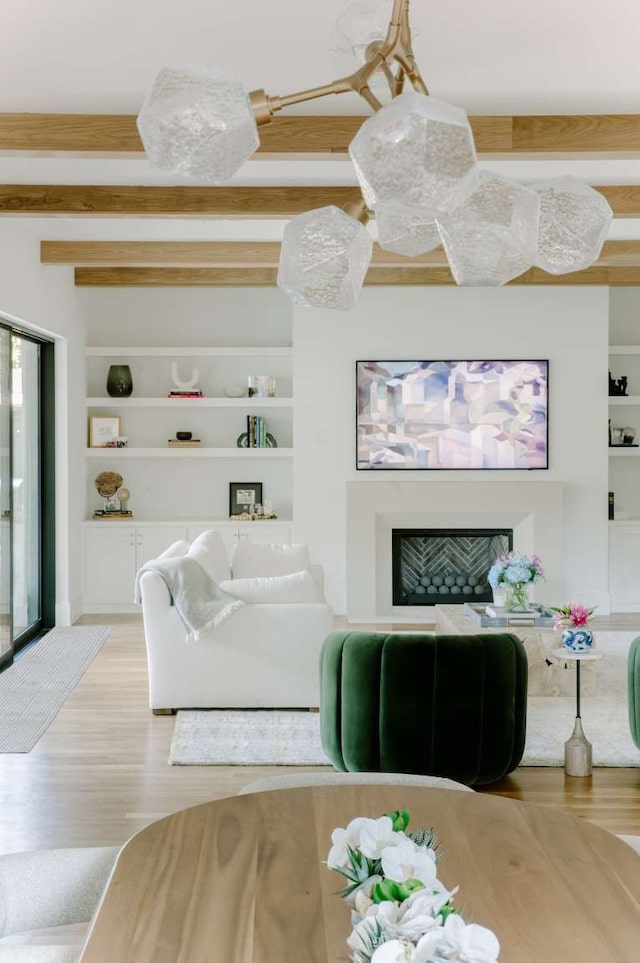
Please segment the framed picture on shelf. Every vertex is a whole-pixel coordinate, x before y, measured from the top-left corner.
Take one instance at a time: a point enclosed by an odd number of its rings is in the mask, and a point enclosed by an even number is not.
[[[230,516],[252,511],[254,505],[258,504],[262,504],[262,483],[254,483],[256,482],[245,483],[231,482],[229,485],[229,514]]]
[[[121,434],[121,420],[119,416],[89,416],[89,447],[107,447],[110,443],[114,444]]]

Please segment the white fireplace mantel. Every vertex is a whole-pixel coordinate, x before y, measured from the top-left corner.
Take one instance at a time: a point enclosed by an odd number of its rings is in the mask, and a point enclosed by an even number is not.
[[[546,580],[537,590],[541,600],[559,600],[562,594],[563,546],[563,485],[559,482],[523,482],[516,485],[506,482],[383,482],[347,482],[347,538],[346,555],[347,615],[350,621],[432,622],[432,606],[394,606],[392,602],[392,566],[391,533],[393,528],[476,528],[501,527],[513,529],[514,551],[539,554],[545,568]]]

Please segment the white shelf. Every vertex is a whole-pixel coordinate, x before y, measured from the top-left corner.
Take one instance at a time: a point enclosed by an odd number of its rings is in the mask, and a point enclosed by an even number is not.
[[[613,448],[609,446],[609,457],[634,457],[640,455],[640,448],[627,447],[622,447]]]
[[[201,447],[172,449],[168,448],[100,448],[86,448],[86,455],[90,458],[108,458],[114,460],[121,458],[178,458],[182,457],[195,458],[240,458],[244,459],[259,458],[291,458],[293,454],[293,448],[240,448],[236,447],[222,448]]]
[[[257,526],[261,528],[267,525],[290,525],[294,523],[291,518],[281,517],[270,519],[263,519],[259,521],[233,520],[227,516],[223,518],[180,518],[173,515],[164,519],[140,517],[136,512],[129,518],[118,518],[105,520],[93,518],[84,519],[83,526],[88,527],[104,528],[108,525],[113,526],[119,524],[141,526],[153,526],[164,527],[168,525],[192,526],[209,525],[213,528],[224,526],[232,530],[240,527]]]
[[[174,358],[181,357],[292,357],[292,346],[268,347],[261,346],[241,347],[213,347],[207,346],[177,347],[110,346],[106,347],[86,347],[85,351],[86,357],[170,357]]]
[[[610,345],[608,352],[610,356],[619,355],[636,355],[640,356],[640,345]]]
[[[627,396],[609,396],[609,407],[628,406],[635,406],[640,405],[640,396],[631,395]]]
[[[293,406],[293,399],[289,397],[243,397],[239,398],[217,397],[189,398],[147,397],[114,398],[108,397],[87,397],[85,400],[87,407],[114,408],[158,408],[165,407],[170,408],[207,407],[246,408],[284,408]]]

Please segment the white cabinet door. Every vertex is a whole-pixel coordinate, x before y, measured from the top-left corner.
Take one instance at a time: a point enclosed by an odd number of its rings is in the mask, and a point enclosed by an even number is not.
[[[612,612],[640,611],[640,527],[636,524],[615,523],[609,527],[609,585]]]
[[[136,525],[137,569],[141,568],[145,563],[157,557],[176,541],[186,539],[186,526],[173,525],[161,526],[152,526]]]
[[[84,600],[87,605],[94,606],[103,604],[111,606],[121,603],[128,605],[133,603],[136,566],[136,556],[135,533],[133,526],[122,527],[119,522],[104,521],[104,529],[90,528],[85,531]]]

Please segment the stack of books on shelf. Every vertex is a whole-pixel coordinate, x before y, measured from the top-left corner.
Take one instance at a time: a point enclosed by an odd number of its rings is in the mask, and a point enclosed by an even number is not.
[[[192,448],[201,446],[201,440],[199,439],[181,440],[174,438],[172,439],[168,439],[168,446],[171,448]]]
[[[170,390],[167,396],[170,398],[202,398],[203,394],[201,390],[197,388],[183,390],[175,389]]]
[[[268,447],[267,442],[267,437],[266,420],[259,416],[248,415],[247,420],[248,448],[261,448]]]

